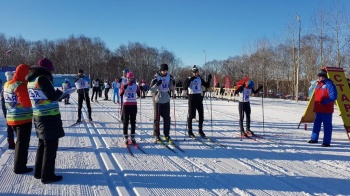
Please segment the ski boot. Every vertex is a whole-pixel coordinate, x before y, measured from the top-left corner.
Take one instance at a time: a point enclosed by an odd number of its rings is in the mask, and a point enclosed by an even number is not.
[[[125,137],[123,139],[124,144],[127,145],[128,145],[128,139],[129,138]]]
[[[155,136],[155,143],[157,143],[161,141],[160,137],[159,136]]]
[[[136,145],[136,141],[135,138],[131,138],[130,142],[131,140],[131,144]]]
[[[246,134],[251,135],[255,135],[254,132],[249,129],[247,129]]]
[[[198,133],[199,133],[199,134],[202,138],[206,138],[206,136],[202,130],[201,128]]]
[[[195,136],[192,131],[188,131],[188,134],[190,138],[195,138]]]

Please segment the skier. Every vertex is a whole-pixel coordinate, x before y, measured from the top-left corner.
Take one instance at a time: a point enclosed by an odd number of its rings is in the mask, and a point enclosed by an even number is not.
[[[141,98],[145,98],[146,97],[146,93],[149,89],[149,87],[145,80],[142,80],[140,84],[139,85],[141,92]]]
[[[27,173],[33,171],[33,168],[27,168],[28,152],[30,141],[31,132],[32,126],[32,122],[33,112],[31,102],[29,98],[27,86],[27,81],[24,79],[29,72],[30,67],[25,64],[20,64],[16,69],[13,79],[5,83],[4,87],[4,91],[5,103],[7,110],[7,116],[6,120],[8,125],[16,132],[17,138],[15,147],[14,166],[14,173],[19,174]]]
[[[81,117],[82,104],[83,100],[86,102],[86,106],[88,110],[89,120],[92,121],[91,112],[92,114],[91,108],[89,96],[89,85],[88,81],[84,79],[83,70],[79,70],[78,72],[78,76],[74,80],[78,95],[78,120],[75,122],[78,123],[82,122]]]
[[[64,137],[65,133],[63,127],[58,103],[57,101],[63,93],[59,89],[55,90],[53,83],[53,77],[51,73],[55,70],[52,63],[48,58],[39,59],[38,66],[40,67],[32,67],[29,74],[27,76],[28,86],[28,90],[32,105],[34,124],[39,141],[36,156],[34,177],[37,179],[41,179],[41,182],[45,184],[60,181],[64,178],[60,175],[55,175],[55,163],[59,141],[59,138]]]
[[[117,81],[120,80],[116,77],[112,84],[113,92],[113,103],[117,103],[115,102],[115,98],[117,95],[117,102],[119,105],[119,93],[120,83]]]
[[[129,69],[125,69],[124,68],[123,73],[122,77],[117,81],[120,83],[120,86],[125,86],[123,85],[127,84],[128,80],[127,80],[126,76],[129,71]],[[123,97],[121,96],[120,95],[121,101],[120,107],[121,105],[120,112],[124,111],[123,110]],[[123,122],[123,115],[121,115],[121,119]]]
[[[250,98],[251,93],[256,94],[264,87],[261,85],[259,85],[258,89],[254,90],[254,83],[252,80],[248,80],[247,82],[243,84],[236,90],[235,91],[235,95],[239,94],[239,102],[238,106],[240,118],[239,119],[239,123],[240,127],[241,135],[247,137],[249,133],[250,135],[254,135],[254,132],[250,130],[250,124],[251,120],[250,115],[251,115]],[[244,130],[243,126],[244,112],[246,115],[246,133]]]
[[[140,90],[138,86],[136,84],[134,80],[134,76],[132,72],[128,72],[126,77],[127,77],[128,82],[125,84],[121,86],[120,93],[120,97],[124,97],[123,104],[122,112],[123,120],[123,131],[124,141],[127,146],[128,142],[128,126],[130,120],[131,131],[130,138],[131,138],[131,142],[132,144],[136,144],[135,135],[136,121],[137,109],[137,105],[136,94],[139,98],[140,96]],[[127,96],[122,96],[125,95]]]
[[[169,137],[170,131],[170,95],[172,87],[173,82],[173,77],[168,71],[168,64],[160,64],[160,70],[155,74],[154,78],[151,82],[151,86],[150,91],[152,92],[152,96],[154,107],[154,123],[153,127],[154,131],[153,133],[155,137],[156,142],[160,141],[160,132],[159,128],[160,124],[160,117],[163,117],[163,122],[164,124],[163,129],[164,139],[169,142],[172,142],[170,136]]]
[[[108,93],[110,89],[110,85],[111,86],[107,79],[106,78],[104,85],[104,91],[105,99],[103,100],[108,100]]]
[[[199,74],[199,70],[195,64],[191,70],[193,75],[187,78],[186,79],[184,83],[184,89],[187,89],[188,95],[188,115],[187,119],[188,127],[188,131],[189,137],[195,137],[192,130],[192,119],[195,118],[196,114],[196,109],[198,112],[199,119],[198,122],[198,132],[201,137],[205,138],[206,136],[203,131],[204,112],[203,105],[203,93],[202,86],[209,88],[212,77],[210,73],[208,76],[208,80],[206,83]]]
[[[318,83],[316,87],[314,92],[315,96],[314,107],[315,117],[313,129],[311,136],[311,138],[307,143],[318,143],[320,129],[323,122],[324,131],[324,135],[323,140],[322,147],[329,147],[331,142],[332,132],[332,115],[334,111],[334,103],[337,98],[337,92],[336,87],[331,79],[328,79],[327,74],[327,70],[321,69],[318,75],[319,79],[318,78]]]
[[[93,91],[91,98],[91,102],[93,102],[93,98],[95,94],[95,102],[97,102],[97,98],[100,90],[100,81],[97,77],[96,79],[92,81]]]
[[[15,132],[12,128],[12,127],[7,124],[7,133],[8,149],[15,149],[15,145],[14,138],[15,137],[14,132]],[[1,92],[1,97],[2,109],[4,117],[6,118],[7,114],[7,110],[5,105],[4,90],[3,88]],[[8,72],[5,72],[6,80],[9,81],[13,78],[14,72],[10,71],[6,71]],[[5,83],[6,85],[6,82]]]
[[[64,83],[62,83],[62,89],[63,93],[72,88],[70,83],[68,79],[66,78]],[[64,101],[66,102],[63,104],[70,104],[69,101],[70,96],[69,94],[65,97]]]

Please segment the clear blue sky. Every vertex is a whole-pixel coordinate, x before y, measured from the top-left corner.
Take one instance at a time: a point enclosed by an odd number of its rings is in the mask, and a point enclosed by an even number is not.
[[[176,56],[182,59],[185,65],[203,65],[205,60],[209,61],[214,59],[223,60],[231,56],[241,55],[243,47],[248,43],[252,43],[264,37],[270,38],[281,37],[286,30],[286,26],[299,15],[301,19],[302,29],[310,24],[311,16],[315,14],[322,0],[55,0],[0,0],[0,33],[4,33],[7,37],[12,36],[21,36],[27,40],[34,41],[46,39],[51,40],[67,38],[71,35],[84,35],[91,38],[100,37],[113,52],[121,44],[128,44],[128,42],[139,42],[159,49],[163,47],[175,53]],[[350,8],[350,0],[339,0],[345,7]],[[330,0],[322,2],[328,4]]]

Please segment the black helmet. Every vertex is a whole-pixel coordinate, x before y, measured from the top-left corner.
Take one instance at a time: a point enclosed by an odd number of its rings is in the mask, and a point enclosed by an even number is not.
[[[195,64],[191,70],[193,73],[198,73],[199,71],[199,70]]]

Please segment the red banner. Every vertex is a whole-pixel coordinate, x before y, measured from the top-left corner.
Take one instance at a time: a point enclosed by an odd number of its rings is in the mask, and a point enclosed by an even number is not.
[[[235,88],[237,89],[238,88],[243,84],[247,82],[250,78],[251,77],[247,76],[246,77],[239,81],[237,83]]]
[[[214,86],[215,88],[218,83],[218,81],[216,75],[214,73]]]
[[[231,88],[231,82],[229,76],[225,76],[225,88]]]

